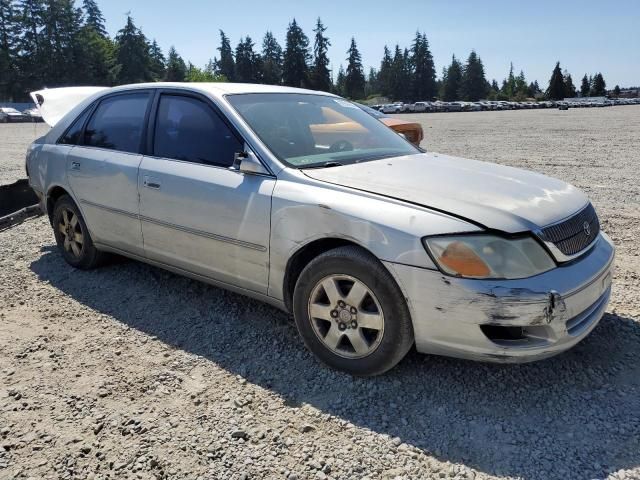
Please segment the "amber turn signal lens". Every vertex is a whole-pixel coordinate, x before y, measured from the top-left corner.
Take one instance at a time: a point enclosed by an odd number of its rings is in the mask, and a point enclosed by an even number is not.
[[[439,259],[440,264],[463,276],[470,277],[486,277],[490,274],[490,270],[486,263],[472,250],[462,242],[456,241],[447,246]]]

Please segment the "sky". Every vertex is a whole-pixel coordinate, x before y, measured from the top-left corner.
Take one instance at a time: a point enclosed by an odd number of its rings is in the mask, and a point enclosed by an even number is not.
[[[346,51],[353,35],[361,53],[365,70],[379,66],[385,45],[409,47],[417,30],[426,33],[434,58],[438,77],[453,55],[464,61],[474,48],[484,62],[487,79],[500,81],[508,75],[510,61],[514,64],[516,75],[522,68],[528,81],[537,80],[545,89],[556,61],[571,74],[577,86],[584,74],[602,73],[609,88],[640,85],[640,0],[622,0],[614,2],[584,0],[538,0],[534,1],[472,0],[329,0],[315,1],[293,0],[241,0],[231,1],[195,0],[99,0],[109,34],[114,35],[125,24],[127,11],[149,39],[156,39],[165,52],[173,45],[185,60],[201,67],[218,54],[220,28],[229,36],[234,48],[242,36],[249,35],[259,48],[265,31],[271,30],[283,47],[287,25],[294,16],[312,43],[315,21],[319,15],[327,28],[326,32],[332,44],[329,53],[335,76],[341,63],[346,66]]]

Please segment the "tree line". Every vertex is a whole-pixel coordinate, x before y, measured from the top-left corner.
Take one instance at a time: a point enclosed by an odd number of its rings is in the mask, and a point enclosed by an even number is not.
[[[294,18],[288,25],[284,46],[280,45],[271,31],[267,31],[258,46],[248,34],[234,48],[225,32],[220,30],[220,45],[215,56],[202,68],[185,61],[172,45],[166,55],[155,40],[148,39],[129,14],[124,25],[112,39],[106,31],[104,18],[96,0],[83,0],[80,9],[75,6],[74,0],[0,0],[0,100],[20,101],[27,99],[28,92],[42,88],[73,85],[111,85],[161,81],[191,82],[222,81],[260,83],[308,88],[335,93],[355,100],[380,95],[399,101],[411,102],[438,98],[446,101],[490,99],[519,100],[535,97],[558,99],[577,95],[570,73],[561,71],[559,62],[554,69],[547,90],[543,92],[536,81],[527,83],[523,70],[516,76],[512,64],[508,75],[499,86],[496,80],[488,83],[481,57],[472,50],[464,64],[453,55],[451,64],[444,68],[440,80],[436,75],[435,66],[426,33],[417,31],[409,48],[402,48],[398,45],[392,50],[385,46],[379,68],[370,68],[366,75],[356,40],[352,38],[345,57],[346,67],[340,65],[337,72],[332,71],[327,49],[331,46],[326,27],[318,17],[310,40]],[[597,96],[606,94],[606,85],[601,73],[589,77],[585,74],[579,91],[582,96]]]

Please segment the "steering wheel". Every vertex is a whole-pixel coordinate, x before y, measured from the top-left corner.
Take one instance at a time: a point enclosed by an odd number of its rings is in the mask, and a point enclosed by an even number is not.
[[[355,149],[354,148],[353,145],[349,142],[345,140],[339,140],[331,145],[328,151],[334,153],[341,152],[351,151]]]

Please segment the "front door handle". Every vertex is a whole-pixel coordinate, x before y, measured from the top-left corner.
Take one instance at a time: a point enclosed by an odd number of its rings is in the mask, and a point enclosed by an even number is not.
[[[145,175],[143,178],[143,186],[149,188],[155,189],[159,189],[162,187],[161,186],[160,182],[156,179],[152,177]]]
[[[80,170],[81,164],[81,163],[76,161],[72,161],[71,164],[71,169],[74,170]]]

